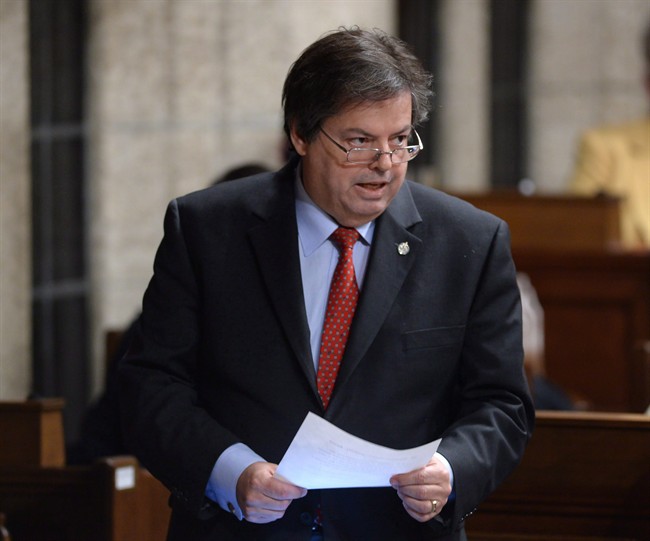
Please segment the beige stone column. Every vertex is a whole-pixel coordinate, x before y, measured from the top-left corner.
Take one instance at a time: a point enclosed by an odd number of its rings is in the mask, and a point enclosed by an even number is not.
[[[29,153],[28,53],[27,0],[0,0],[0,266],[0,399],[24,399],[28,393],[31,385],[31,235]]]
[[[433,75],[440,80],[440,95],[436,99],[435,105],[439,117],[440,171],[439,176],[442,187],[455,191],[473,191],[486,188],[489,181],[489,50],[488,17],[489,2],[482,0],[443,0],[441,7],[441,72]]]

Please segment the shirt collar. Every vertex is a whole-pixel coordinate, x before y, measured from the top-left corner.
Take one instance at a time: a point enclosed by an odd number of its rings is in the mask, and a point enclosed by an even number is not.
[[[306,257],[310,255],[322,245],[340,225],[315,204],[304,188],[301,178],[300,168],[298,168],[295,183],[296,205],[296,215],[300,242],[303,253]],[[375,222],[371,221],[356,228],[360,235],[361,241],[368,245],[372,242]]]

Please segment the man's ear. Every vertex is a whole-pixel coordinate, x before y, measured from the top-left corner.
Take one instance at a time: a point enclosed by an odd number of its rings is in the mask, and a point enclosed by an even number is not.
[[[301,156],[305,156],[307,152],[308,144],[303,138],[299,136],[295,128],[295,125],[292,125],[290,131],[291,142],[293,146],[297,153]]]

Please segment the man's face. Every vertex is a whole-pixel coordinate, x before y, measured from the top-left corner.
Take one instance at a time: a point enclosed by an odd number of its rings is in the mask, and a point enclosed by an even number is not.
[[[375,219],[384,212],[403,184],[407,168],[407,163],[393,164],[389,155],[384,154],[372,164],[354,164],[347,162],[346,154],[321,132],[311,143],[299,138],[292,128],[291,134],[293,145],[302,158],[302,178],[305,189],[314,202],[341,225],[349,227],[357,227]],[[351,107],[327,119],[321,128],[338,143],[347,149],[357,147],[374,148],[387,151],[406,144],[406,137],[411,133],[411,96],[408,91],[385,101],[364,103]]]

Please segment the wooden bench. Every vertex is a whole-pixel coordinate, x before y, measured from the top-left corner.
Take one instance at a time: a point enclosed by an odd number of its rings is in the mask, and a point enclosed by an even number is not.
[[[79,466],[55,468],[27,467],[0,467],[0,508],[6,517],[6,526],[14,541],[164,541],[170,515],[165,503],[167,497],[165,489],[145,470],[141,468],[134,456],[105,458],[92,466]]]
[[[62,436],[62,399],[20,402],[0,402],[0,432],[3,436],[0,454],[0,512],[5,518],[5,525],[13,541],[164,541],[171,512],[167,504],[169,493],[133,456],[107,457],[87,466],[65,466]]]
[[[537,417],[537,427],[520,466],[467,520],[468,537],[472,541],[646,541],[650,538],[650,417],[642,415],[558,412],[540,412]]]

